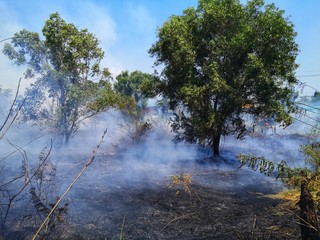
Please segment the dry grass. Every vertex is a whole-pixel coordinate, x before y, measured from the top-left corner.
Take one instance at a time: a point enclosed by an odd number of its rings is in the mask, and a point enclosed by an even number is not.
[[[273,199],[277,199],[284,200],[284,202],[278,206],[278,208],[282,208],[284,210],[298,211],[299,209],[300,193],[300,189],[296,188],[291,188],[293,189],[288,189],[281,191],[276,194],[269,195],[267,196]],[[319,191],[311,191],[312,196],[314,200],[315,205],[319,212],[320,212],[320,198]]]
[[[172,189],[176,187],[181,188],[191,196],[192,195],[191,180],[191,174],[186,174],[183,173],[171,176],[170,175],[171,181],[171,182],[169,186],[169,189]],[[176,192],[177,196],[180,192],[178,189]]]
[[[284,210],[288,209],[292,211],[294,211],[299,210],[300,192],[300,190],[296,188],[294,189],[287,189],[279,192],[275,194],[269,195],[267,196],[273,199],[278,199],[283,200],[285,201],[281,204],[277,206],[277,210]]]

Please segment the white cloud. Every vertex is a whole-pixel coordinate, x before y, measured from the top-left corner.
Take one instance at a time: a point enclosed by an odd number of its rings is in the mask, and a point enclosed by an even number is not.
[[[30,28],[34,29],[35,25],[39,25],[39,21],[41,21],[40,27],[35,27],[41,29],[44,24],[43,18],[48,18],[50,13],[57,11],[66,22],[75,24],[78,28],[86,28],[98,38],[100,42],[100,46],[104,49],[105,53],[117,40],[116,25],[110,16],[107,7],[95,5],[93,2],[85,1],[81,4],[77,1],[71,1],[68,3],[63,3],[59,2],[48,4],[46,8],[41,5],[37,5],[38,9],[42,9],[42,11],[35,11],[31,21],[29,21],[29,27],[23,26],[19,23],[18,12],[13,11],[10,5],[0,0],[0,13],[1,11],[0,19],[1,23],[0,28],[0,40],[6,38],[13,36],[14,33],[19,31],[24,28]],[[1,71],[0,80],[0,85],[5,88],[16,88],[17,83],[19,78],[23,76],[23,68],[15,66],[13,62],[8,59],[2,52],[4,43],[0,43],[0,73]],[[112,71],[119,72],[122,66],[119,61],[116,61],[115,58],[106,53],[106,59],[104,59],[103,63],[108,63],[108,65],[103,67],[109,67]],[[22,87],[24,88],[30,84],[30,81],[24,81]],[[28,17],[30,14],[27,10],[24,17]],[[114,63],[110,63],[110,59],[114,59]],[[73,12],[69,10],[73,8]]]
[[[8,57],[3,54],[2,51],[4,44],[10,41],[5,41],[0,43],[0,85],[4,88],[8,88],[15,89],[17,86],[19,78],[22,77],[22,69],[14,66],[13,62],[8,59]],[[0,30],[0,41],[4,39],[12,37],[14,33],[22,29],[18,22],[16,17],[16,13],[11,10],[4,2],[0,1],[0,23],[1,21]],[[22,88],[26,86],[25,84],[22,84]]]
[[[21,27],[18,23],[16,16],[16,13],[11,10],[4,1],[0,1],[0,13],[1,11],[0,18],[0,23],[1,21],[0,30],[0,36],[1,40],[5,38],[12,37],[14,33],[21,29]]]
[[[72,4],[73,12],[67,11],[68,12],[61,11],[61,17],[65,19],[68,23],[72,23],[80,28],[87,28],[90,33],[94,34],[96,38],[100,41],[100,45],[105,52],[105,56],[101,63],[101,68],[107,67],[114,76],[118,74],[122,71],[123,67],[121,61],[111,54],[109,50],[118,41],[117,26],[115,22],[112,18],[109,9],[105,6],[96,5],[95,3],[87,1],[82,2],[82,4],[78,4],[78,1],[73,1]]]
[[[93,33],[100,41],[103,48],[106,49],[113,45],[117,41],[116,24],[109,14],[109,10],[106,7],[97,5],[91,2],[84,2],[80,5],[77,1],[74,6],[74,12],[68,12],[68,22],[70,21],[80,28],[87,28],[89,32]]]
[[[143,30],[144,32],[149,33],[151,30],[153,33],[156,22],[156,21],[149,11],[145,6],[141,5],[133,5],[131,2],[128,7],[128,12],[133,22],[133,23],[139,30]]]
[[[0,28],[0,39],[11,36],[16,32],[24,28],[32,31],[36,31],[40,33],[45,22],[53,12],[59,12],[62,18],[68,23],[72,23],[79,28],[86,28],[97,37],[101,46],[105,52],[105,57],[101,63],[101,67],[107,67],[114,76],[118,75],[121,71],[126,70],[133,71],[138,69],[147,72],[151,71],[152,62],[149,58],[146,50],[147,46],[151,46],[155,29],[156,21],[145,6],[131,3],[122,9],[119,13],[115,13],[112,4],[91,1],[83,0],[80,5],[78,1],[60,1],[45,3],[37,0],[34,8],[27,8],[22,11],[20,10],[26,5],[22,2],[19,8],[13,8],[14,5],[0,0],[0,10],[2,14],[0,16],[1,23]],[[0,85],[6,88],[15,88],[19,78],[23,76],[23,68],[15,66],[16,65],[0,52]],[[24,87],[30,84],[30,81],[24,81]],[[122,18],[114,14],[122,14],[126,16]],[[0,51],[2,50],[4,43],[0,43]],[[114,19],[119,19],[117,24]]]

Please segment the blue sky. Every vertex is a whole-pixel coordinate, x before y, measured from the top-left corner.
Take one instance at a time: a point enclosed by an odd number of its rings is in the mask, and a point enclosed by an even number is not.
[[[126,70],[132,71],[137,70],[152,73],[153,60],[149,55],[147,51],[156,40],[156,29],[173,14],[181,14],[186,7],[198,5],[196,0],[79,0],[67,0],[44,1],[38,0],[0,0],[0,40],[11,36],[16,32],[22,29],[26,29],[32,31],[41,32],[44,22],[48,19],[50,14],[57,11],[67,22],[71,22],[80,28],[88,28],[90,32],[94,33],[100,41],[105,52],[104,67],[108,67],[114,75]],[[268,0],[267,3],[273,2],[281,9],[285,10],[285,15],[290,17],[291,21],[295,24],[298,35],[296,39],[300,49],[300,53],[297,61],[300,65],[296,75],[298,76],[319,75],[312,77],[297,77],[300,81],[320,90],[320,1],[316,0],[303,1],[299,0]],[[0,84],[5,88],[13,88],[22,74],[22,69],[17,68],[0,52]],[[314,90],[305,86],[303,94],[312,94]],[[241,0],[242,4],[247,1]],[[0,48],[4,47],[1,42]],[[30,84],[26,81],[25,85]]]

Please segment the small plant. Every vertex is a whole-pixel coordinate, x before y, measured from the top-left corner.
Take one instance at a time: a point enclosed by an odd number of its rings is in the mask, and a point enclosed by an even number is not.
[[[124,230],[125,222],[125,218],[124,216],[121,228],[120,237],[119,235],[119,240],[123,240]]]
[[[192,192],[191,183],[191,174],[186,174],[182,173],[176,175],[170,176],[171,180],[171,182],[169,186],[169,189],[172,189],[178,186],[179,187],[181,188],[191,196]],[[180,194],[180,190],[177,190],[176,193],[176,195],[178,195]]]

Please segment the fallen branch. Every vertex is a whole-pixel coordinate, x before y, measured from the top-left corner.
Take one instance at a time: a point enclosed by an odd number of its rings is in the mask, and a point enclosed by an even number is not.
[[[106,129],[103,134],[100,141],[93,151],[90,157],[85,165],[78,175],[75,178],[66,190],[58,200],[44,220],[33,237],[32,240],[35,240],[36,238],[39,234],[42,229],[46,224],[60,203],[78,180],[86,170],[93,161],[99,148],[101,143],[102,143],[105,136],[107,132],[107,129]]]

